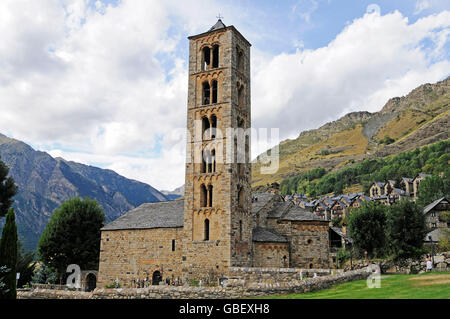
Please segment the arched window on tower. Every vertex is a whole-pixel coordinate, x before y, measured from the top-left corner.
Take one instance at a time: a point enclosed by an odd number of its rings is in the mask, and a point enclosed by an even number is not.
[[[215,150],[212,150],[211,152],[211,156],[212,168],[211,172],[215,173],[216,171],[216,154]]]
[[[244,105],[244,85],[239,85],[238,83],[238,105],[239,107],[243,107]]]
[[[213,53],[212,66],[214,68],[218,68],[219,66],[219,45],[214,45],[212,51],[213,49]]]
[[[217,117],[214,115],[212,115],[211,118],[211,137],[213,140],[216,136],[217,124]]]
[[[207,105],[210,104],[210,84],[207,82],[203,82],[203,94],[202,99],[203,105]]]
[[[210,48],[208,47],[204,47],[202,51],[203,60],[202,67],[203,71],[206,71],[208,68],[210,64]]]
[[[215,80],[213,80],[212,83],[212,103],[217,103],[218,101],[217,97],[218,91],[218,82]]]
[[[210,122],[209,120],[206,116],[202,118],[202,140],[208,140],[209,138],[209,136],[205,136],[205,132],[209,132],[208,130],[210,129]],[[210,134],[206,133],[206,135],[208,135]]]
[[[244,188],[242,186],[238,186],[238,206],[241,208],[245,207],[244,206],[244,196],[245,198],[244,192]]]
[[[243,231],[242,220],[239,220],[239,240],[242,241],[242,233]]]
[[[237,60],[237,64],[236,62],[237,68],[238,70],[242,71],[243,69],[243,52],[238,48],[236,48]]]
[[[208,167],[207,171],[208,173],[212,173],[213,167],[212,156],[212,152],[209,150],[205,151],[207,152],[207,159]]]
[[[208,196],[209,194],[208,201],[208,207],[213,207],[213,187],[212,185],[208,185]]]
[[[205,241],[209,241],[210,235],[210,223],[209,219],[205,219],[204,222],[204,239]]]
[[[200,201],[201,207],[207,207],[207,203],[208,193],[207,189],[204,184],[201,185],[200,194]]]
[[[237,119],[237,124],[238,128],[244,128],[244,120],[239,117]]]
[[[250,145],[249,141],[249,137],[250,136],[246,135],[245,140],[245,162],[246,164],[250,163],[250,148],[249,150]]]
[[[206,173],[207,171],[207,158],[206,151],[203,151],[202,154],[202,162],[201,173]]]

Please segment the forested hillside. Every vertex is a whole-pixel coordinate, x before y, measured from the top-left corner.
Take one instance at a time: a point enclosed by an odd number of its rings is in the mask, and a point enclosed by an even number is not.
[[[341,169],[337,171],[329,172],[322,168],[314,169],[283,180],[280,185],[282,194],[302,193],[312,198],[330,193],[339,194],[343,193],[346,188],[361,186],[363,191],[367,191],[373,181],[377,181],[396,180],[399,184],[401,177],[414,177],[419,173],[425,173],[442,176],[449,184],[450,180],[450,139],[443,141],[422,148],[407,152],[403,152],[391,157],[371,159],[364,160],[360,163]]]

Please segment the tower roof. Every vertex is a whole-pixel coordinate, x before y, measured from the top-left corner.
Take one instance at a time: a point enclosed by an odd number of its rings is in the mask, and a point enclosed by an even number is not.
[[[224,28],[226,28],[226,25],[222,22],[223,21],[219,18],[215,25],[214,25],[207,31],[209,32]]]

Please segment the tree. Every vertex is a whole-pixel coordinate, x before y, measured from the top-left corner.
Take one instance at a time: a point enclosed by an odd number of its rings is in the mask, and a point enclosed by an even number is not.
[[[9,269],[5,266],[0,266],[0,298],[2,298],[2,296],[6,294],[9,290],[6,286],[5,282],[4,281],[4,277],[9,273]]]
[[[14,211],[11,207],[6,216],[6,222],[2,232],[2,235],[0,243],[0,266],[6,266],[9,271],[4,278],[4,282],[8,291],[0,297],[7,299],[16,299],[16,272],[17,250],[17,227],[15,223],[15,216]]]
[[[428,231],[426,224],[425,217],[421,208],[414,202],[403,200],[389,207],[387,214],[387,235],[391,252],[396,259],[402,258],[415,257],[423,253],[423,241]]]
[[[450,230],[445,228],[442,228],[441,231],[441,235],[438,242],[438,247],[439,251],[444,252],[446,252],[450,250]]]
[[[13,203],[12,199],[17,193],[17,187],[12,177],[8,177],[9,172],[9,168],[0,159],[0,218],[5,216]]]
[[[379,256],[384,253],[386,240],[385,232],[386,220],[385,207],[383,204],[375,202],[366,202],[358,209],[354,209],[347,218],[348,222],[348,229],[350,236],[353,240],[354,246],[361,251],[367,251],[368,256],[371,258],[375,256]]]
[[[33,283],[42,284],[56,284],[57,282],[57,274],[55,270],[51,269],[44,264],[37,264],[37,266],[32,278],[31,282]]]
[[[32,279],[36,264],[34,261],[34,252],[25,252],[19,239],[18,244],[17,252],[16,273],[20,273],[20,277],[17,283],[17,287],[20,288],[32,281]]]
[[[73,264],[79,265],[81,269],[97,269],[100,246],[100,229],[103,225],[105,221],[105,215],[103,209],[95,200],[91,200],[87,198],[83,200],[77,197],[64,202],[59,209],[56,209],[52,215],[38,243],[38,257],[40,261],[50,268],[55,269],[61,282],[66,274],[65,272],[68,265]]]
[[[425,206],[429,204],[435,200],[444,197],[449,197],[450,189],[450,182],[448,178],[442,178],[439,176],[434,175],[425,178],[419,185],[417,202],[421,207]]]

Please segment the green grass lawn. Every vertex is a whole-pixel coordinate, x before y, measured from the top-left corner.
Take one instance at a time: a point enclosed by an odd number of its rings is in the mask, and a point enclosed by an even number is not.
[[[381,288],[368,288],[366,284],[366,280],[361,280],[340,284],[328,289],[309,293],[272,296],[266,297],[277,299],[450,299],[450,272],[434,272],[415,275],[405,275],[401,274],[395,275],[381,275]]]

